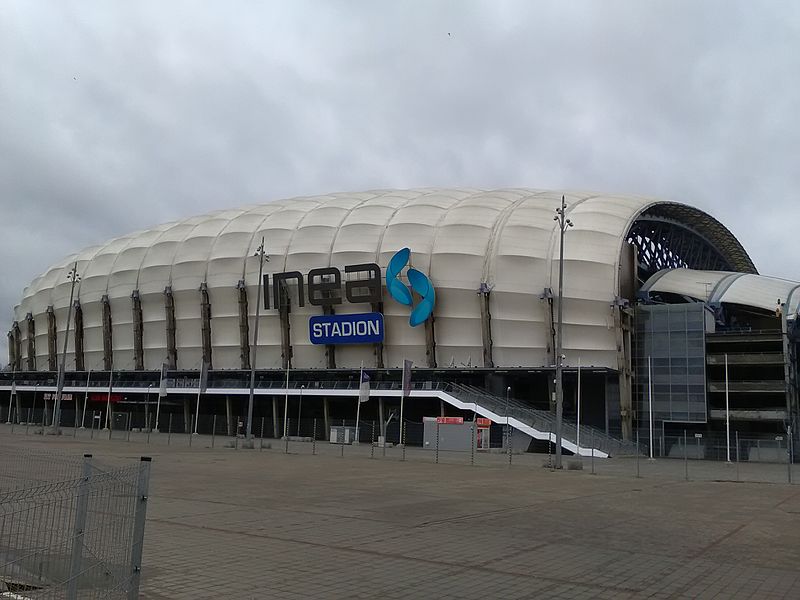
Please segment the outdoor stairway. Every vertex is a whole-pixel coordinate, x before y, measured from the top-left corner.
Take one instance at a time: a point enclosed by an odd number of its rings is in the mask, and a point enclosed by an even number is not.
[[[506,405],[508,405],[508,422],[510,426],[536,439],[556,442],[555,427],[555,415],[550,412],[530,407],[518,400],[510,398],[507,403],[505,398],[495,396],[478,387],[450,383],[445,387],[442,399],[463,410],[463,405],[470,405],[477,414],[491,419],[497,423],[504,424],[506,419]],[[613,437],[598,429],[583,424],[580,428],[580,448],[578,448],[578,431],[575,423],[562,421],[562,448],[582,456],[591,456],[594,447],[594,455],[598,457],[632,455],[636,453],[636,444]],[[453,402],[443,396],[449,396],[458,402]]]

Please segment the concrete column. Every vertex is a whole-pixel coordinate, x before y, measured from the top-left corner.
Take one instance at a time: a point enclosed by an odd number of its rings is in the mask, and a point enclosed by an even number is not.
[[[490,293],[491,289],[486,283],[482,283],[478,292],[480,302],[481,326],[483,353],[483,367],[493,367],[491,325],[490,302]]]
[[[27,361],[27,369],[30,371],[35,371],[36,369],[35,330],[35,321],[31,312],[26,314],[27,328],[27,344],[28,348]]]
[[[144,370],[143,328],[143,320],[139,290],[133,290],[131,294],[132,306],[133,337],[134,339],[134,370]]]
[[[167,286],[164,291],[165,303],[165,316],[166,320],[165,327],[167,347],[167,360],[168,368],[173,370],[177,369],[177,359],[176,328],[174,299],[171,286]]]
[[[385,442],[386,430],[385,414],[384,405],[384,398],[379,396],[378,401],[378,413],[380,424],[380,434],[384,439]]]
[[[191,433],[190,431],[192,415],[191,410],[191,401],[187,399],[184,399],[184,412],[185,428],[184,426],[185,433]]]
[[[57,371],[57,362],[56,345],[57,341],[56,332],[56,321],[53,306],[47,306],[48,330],[48,365],[50,371]]]
[[[230,396],[226,394],[226,407],[227,429],[227,436],[234,436],[234,428],[232,410],[232,404]]]
[[[323,400],[324,418],[325,435],[325,439],[329,441],[330,437],[330,425],[329,404],[329,400],[326,396]]]
[[[280,439],[279,425],[278,410],[278,404],[277,397],[273,395],[272,398],[273,427],[273,439]]]
[[[240,347],[241,369],[248,370],[251,368],[250,359],[249,325],[248,314],[248,301],[245,280],[240,280],[237,285],[238,295],[239,317]],[[266,292],[269,288],[264,288]]]
[[[74,306],[74,346],[75,368],[76,371],[84,371],[85,367],[84,362],[84,330],[82,309],[79,301],[75,299]]]

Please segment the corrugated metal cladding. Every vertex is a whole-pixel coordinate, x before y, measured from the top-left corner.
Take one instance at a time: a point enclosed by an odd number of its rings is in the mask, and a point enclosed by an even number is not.
[[[404,245],[412,249],[412,264],[429,275],[438,292],[435,313],[436,358],[439,365],[483,365],[479,286],[484,282],[492,288],[490,299],[492,354],[494,366],[544,366],[550,363],[551,318],[548,303],[540,298],[545,288],[557,289],[558,231],[553,217],[563,192],[574,227],[568,232],[565,254],[564,346],[567,364],[618,367],[611,304],[618,294],[620,254],[626,233],[639,213],[655,205],[683,206],[640,197],[526,189],[419,189],[372,191],[290,199],[207,214],[133,233],[85,250],[54,265],[27,287],[14,315],[21,324],[29,312],[35,319],[36,368],[47,368],[47,309],[53,305],[58,329],[58,349],[62,347],[70,285],[65,275],[76,260],[82,277],[78,296],[82,310],[86,369],[103,368],[103,296],[107,296],[111,312],[114,369],[134,369],[134,321],[131,295],[138,289],[145,369],[157,369],[167,358],[167,321],[164,292],[170,286],[174,302],[178,368],[198,368],[202,359],[201,284],[206,282],[211,309],[211,334],[214,369],[241,367],[238,281],[245,279],[251,320],[255,310],[258,260],[252,256],[263,235],[266,239],[267,273],[376,262],[385,270],[391,256]],[[385,295],[386,337],[384,353],[386,367],[400,366],[404,357],[425,365],[425,327],[410,328],[407,309]],[[294,367],[325,368],[325,349],[308,342],[308,316],[322,312],[307,303],[304,308],[293,307],[290,317]],[[262,311],[257,368],[281,368],[281,331],[277,310]],[[339,346],[336,352],[337,367],[372,365],[375,359],[372,346]],[[343,302],[336,312],[365,312],[369,307]],[[25,363],[27,326],[22,328],[21,349]],[[67,368],[74,366],[74,356],[70,354]]]

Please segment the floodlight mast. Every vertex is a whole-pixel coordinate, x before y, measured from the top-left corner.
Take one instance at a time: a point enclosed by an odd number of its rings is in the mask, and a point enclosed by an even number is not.
[[[553,218],[558,224],[560,233],[559,271],[558,294],[557,325],[556,360],[556,412],[555,469],[562,469],[562,432],[563,410],[563,362],[565,357],[562,352],[563,346],[563,290],[564,268],[564,242],[566,230],[574,225],[566,216],[567,207],[564,196],[562,194],[561,205],[556,210],[557,215]]]

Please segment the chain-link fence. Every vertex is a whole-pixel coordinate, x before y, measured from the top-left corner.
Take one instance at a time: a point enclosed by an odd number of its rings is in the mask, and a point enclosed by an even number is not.
[[[0,466],[0,596],[19,600],[48,599],[138,598],[144,530],[150,471],[150,458],[142,458],[138,464],[112,468],[99,464],[88,454],[79,458],[28,449],[22,450],[5,448]]]

